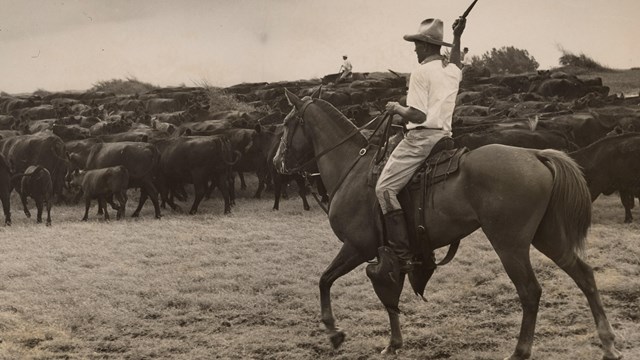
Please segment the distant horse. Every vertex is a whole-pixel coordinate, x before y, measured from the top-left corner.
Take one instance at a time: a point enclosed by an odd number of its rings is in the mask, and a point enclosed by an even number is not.
[[[621,353],[615,348],[613,331],[606,317],[591,268],[579,257],[591,219],[591,200],[585,180],[576,164],[564,153],[553,150],[538,150],[496,145],[488,145],[469,152],[461,158],[459,171],[446,180],[431,187],[429,197],[433,204],[425,212],[426,227],[433,247],[438,248],[451,244],[482,228],[515,286],[523,309],[522,323],[516,348],[509,360],[526,359],[530,357],[541,291],[530,262],[529,252],[532,245],[552,260],[574,280],[586,296],[596,323],[605,359],[621,359]],[[286,172],[296,168],[311,158],[316,160],[323,180],[330,195],[329,221],[333,231],[343,244],[338,254],[320,278],[321,316],[335,348],[341,345],[346,335],[336,325],[331,306],[330,290],[333,282],[366,261],[374,258],[382,241],[382,230],[373,190],[367,184],[367,172],[373,156],[367,149],[367,141],[346,117],[325,100],[309,98],[301,99],[287,90],[286,95],[294,108],[284,121],[285,131],[277,165]],[[387,305],[391,331],[390,341],[382,353],[393,353],[403,345],[398,312]],[[381,284],[371,281],[381,301],[385,302],[379,292]],[[315,156],[304,152],[309,146],[313,147]]]

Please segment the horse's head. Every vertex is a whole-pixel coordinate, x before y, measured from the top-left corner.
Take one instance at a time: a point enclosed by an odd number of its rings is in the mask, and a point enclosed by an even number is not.
[[[320,88],[309,97],[305,97],[301,99],[291,92],[285,89],[285,94],[289,102],[293,107],[282,123],[284,129],[276,155],[274,157],[273,162],[278,172],[285,174],[295,173],[301,171],[314,156],[314,152],[313,145],[310,134],[310,129],[306,126],[304,117],[306,108],[319,96]]]

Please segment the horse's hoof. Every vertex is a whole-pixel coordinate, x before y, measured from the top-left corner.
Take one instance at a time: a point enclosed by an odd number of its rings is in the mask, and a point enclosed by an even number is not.
[[[52,225],[51,222],[47,222],[46,225],[47,226],[51,226]]]
[[[504,359],[505,360],[525,360],[531,357],[524,357],[518,356],[514,354]]]
[[[397,355],[398,351],[398,349],[390,345],[386,347],[381,351],[381,355]]]
[[[344,332],[340,330],[338,330],[330,336],[330,340],[334,349],[335,349],[339,348],[344,341],[346,336]]]
[[[614,349],[612,354],[607,355],[603,355],[603,360],[618,360],[623,359],[623,355],[618,350]]]
[[[401,342],[394,344],[392,340],[389,345],[388,345],[381,351],[381,355],[397,355],[399,350],[402,346],[402,342],[400,341]]]
[[[12,222],[10,221],[5,221],[5,225],[7,226],[11,226]]]
[[[133,218],[135,218],[139,217],[139,213],[134,213],[130,216]]]

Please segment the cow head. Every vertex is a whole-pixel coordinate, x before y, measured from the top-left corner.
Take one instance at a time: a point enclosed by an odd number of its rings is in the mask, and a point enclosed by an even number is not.
[[[66,180],[70,189],[77,189],[82,187],[82,183],[85,175],[87,173],[83,170],[76,169],[73,171],[68,173],[66,177]]]

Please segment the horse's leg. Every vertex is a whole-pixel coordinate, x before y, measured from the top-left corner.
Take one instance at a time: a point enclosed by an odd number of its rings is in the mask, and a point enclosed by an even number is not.
[[[390,325],[391,333],[390,339],[388,345],[382,350],[381,354],[396,354],[399,349],[403,346],[403,342],[400,324],[399,314],[400,314],[398,307],[400,297],[404,283],[405,275],[402,273],[398,286],[390,287],[384,284],[377,283],[375,280],[370,278],[375,291],[378,297],[385,307],[388,313]]]
[[[322,321],[327,329],[332,344],[334,348],[338,348],[343,342],[346,334],[335,325],[335,319],[333,315],[331,304],[331,296],[330,292],[332,284],[339,278],[348,273],[366,261],[355,249],[347,243],[344,243],[342,247],[334,259],[321,276],[319,283],[321,306],[321,315]]]
[[[557,244],[551,236],[546,238],[536,238],[534,245],[538,250],[550,258],[572,278],[587,298],[591,311],[595,321],[599,337],[603,346],[603,359],[608,360],[617,360],[622,358],[621,353],[614,347],[615,335],[606,316],[595,281],[592,268],[582,260],[578,256],[574,254],[574,261],[564,263],[561,261],[563,255],[555,244]]]
[[[512,247],[503,247],[494,247],[508,275],[514,284],[516,288],[522,307],[523,313],[520,332],[515,350],[513,354],[504,360],[521,360],[530,358],[540,298],[542,290],[536,278],[531,265],[529,255],[529,246],[516,248]]]

